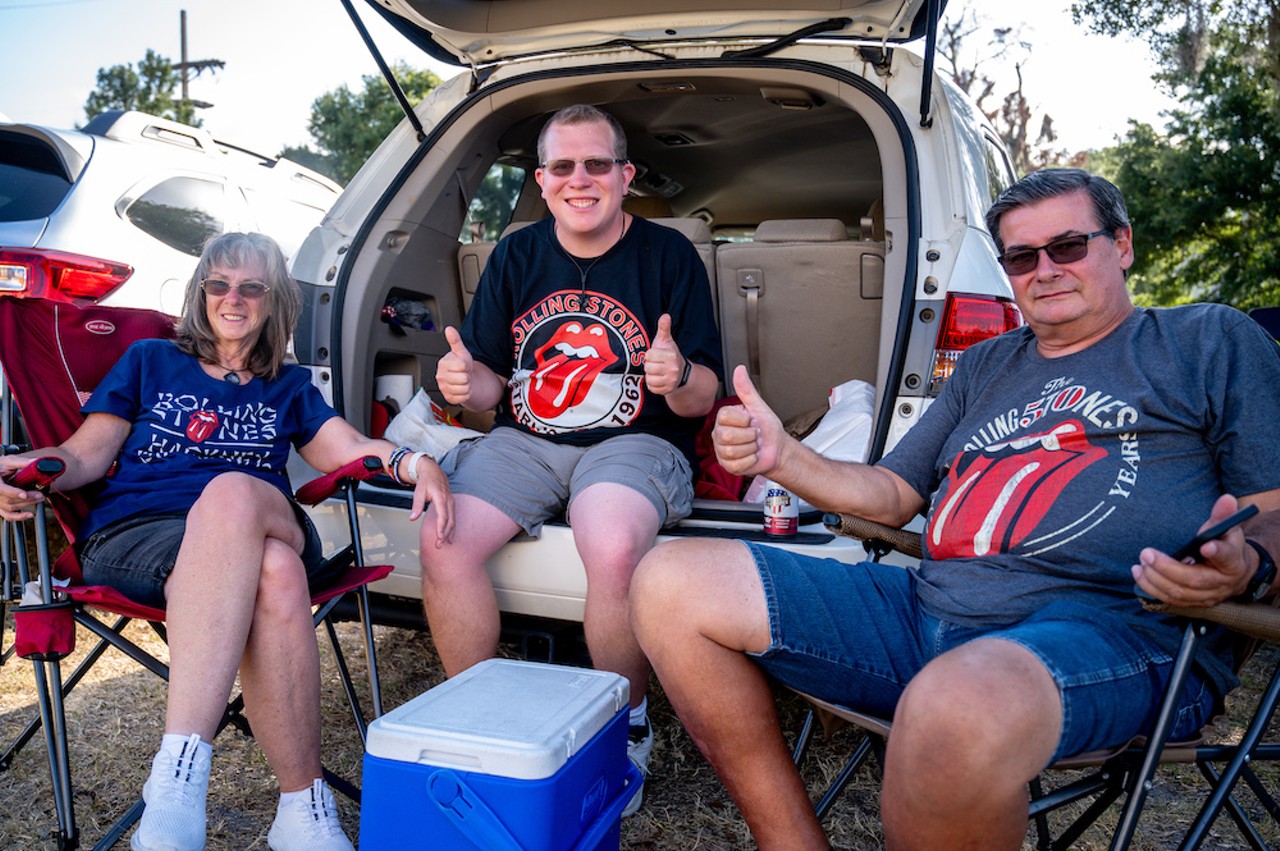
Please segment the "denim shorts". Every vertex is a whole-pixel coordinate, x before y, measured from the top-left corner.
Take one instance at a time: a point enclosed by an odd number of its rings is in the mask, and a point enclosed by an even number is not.
[[[79,557],[84,581],[89,585],[105,585],[115,588],[134,602],[161,609],[165,607],[164,584],[174,567],[185,532],[187,512],[154,515],[149,514],[126,517],[99,530],[80,545]],[[342,565],[326,563],[323,557],[323,545],[316,529],[301,507],[291,500],[291,504],[304,532],[305,542],[301,556],[311,589],[324,588],[342,570]]]
[[[1009,626],[976,627],[945,622],[925,612],[916,599],[913,570],[875,563],[854,564],[802,556],[778,548],[748,543],[764,586],[770,622],[771,648],[755,657],[764,670],[784,684],[836,704],[890,719],[907,683],[935,656],[980,637],[1009,640],[1030,651],[1045,665],[1058,686],[1062,698],[1063,728],[1053,759],[1121,745],[1152,729],[1173,664],[1169,654],[1133,629],[1122,617],[1107,610],[1075,603],[1053,603],[1025,620]],[[1195,737],[1211,716],[1217,699],[1202,677],[1192,672],[1172,731],[1175,739]]]
[[[576,495],[590,485],[603,482],[621,484],[643,495],[654,506],[661,526],[668,526],[691,514],[693,493],[692,474],[687,458],[668,441],[646,434],[622,434],[586,447],[559,443],[503,426],[482,437],[464,442],[449,452],[440,462],[454,493],[476,497],[499,509],[531,535],[537,535],[544,522],[566,511]]]

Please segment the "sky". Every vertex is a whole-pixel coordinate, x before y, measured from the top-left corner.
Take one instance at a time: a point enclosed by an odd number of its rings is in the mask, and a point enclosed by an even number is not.
[[[206,128],[219,138],[265,154],[277,154],[284,146],[308,144],[307,121],[313,99],[344,84],[359,91],[363,77],[379,72],[339,0],[0,0],[0,30],[9,46],[0,53],[0,114],[12,121],[67,128],[87,121],[82,108],[101,68],[140,61],[149,47],[177,62],[181,55],[180,10],[186,10],[188,60],[219,59],[227,63],[221,70],[204,72],[190,83],[190,97],[215,105],[199,112]],[[1033,48],[1023,65],[1024,90],[1037,108],[1053,116],[1060,146],[1072,151],[1108,145],[1125,132],[1130,117],[1163,127],[1159,113],[1173,104],[1150,79],[1153,66],[1145,43],[1090,34],[1072,22],[1067,0],[969,0],[990,25],[1016,26]],[[354,0],[353,4],[389,63],[400,60],[448,78],[460,70],[427,58],[380,19],[364,0]],[[994,76],[1012,69],[989,61],[983,69]],[[948,15],[958,15],[963,0],[950,0]]]

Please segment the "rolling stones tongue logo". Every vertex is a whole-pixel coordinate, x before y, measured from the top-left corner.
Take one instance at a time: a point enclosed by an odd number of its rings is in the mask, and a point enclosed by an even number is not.
[[[1069,481],[1089,466],[1108,456],[1106,450],[1090,445],[1081,422],[1074,420],[1062,423],[1050,431],[988,446],[962,470],[954,468],[949,472],[945,499],[933,513],[927,532],[931,559],[982,556],[992,552],[1008,552],[1023,542],[1043,518]]]
[[[201,443],[213,435],[216,431],[220,422],[218,414],[212,411],[202,411],[198,410],[190,413],[186,429],[187,438],[196,443]]]
[[[541,420],[553,420],[580,403],[586,398],[598,376],[619,359],[610,346],[609,333],[602,323],[586,325],[577,321],[569,321],[559,327],[548,341],[534,352],[536,367],[530,377],[528,403],[531,412]]]

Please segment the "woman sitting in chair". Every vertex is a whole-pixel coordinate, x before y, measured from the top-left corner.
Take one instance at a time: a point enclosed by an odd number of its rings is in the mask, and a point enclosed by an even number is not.
[[[171,661],[165,733],[143,791],[147,806],[131,842],[134,849],[202,849],[205,844],[205,806],[213,738],[238,670],[252,729],[282,788],[280,804],[267,840],[271,849],[352,849],[339,823],[331,791],[321,778],[319,656],[308,589],[325,587],[319,536],[292,496],[285,468],[291,444],[312,467],[327,472],[366,455],[379,456],[394,480],[415,483],[411,518],[418,518],[429,500],[438,508],[437,541],[452,536],[453,501],[446,477],[432,459],[361,435],[324,402],[305,369],[284,363],[287,345],[301,311],[301,296],[276,242],[261,234],[230,233],[214,238],[205,248],[187,292],[175,340],[144,340],[132,345],[86,403],[84,424],[60,447],[0,458],[0,476],[11,474],[35,457],[55,455],[67,463],[57,487],[67,491],[102,479],[118,461],[86,521],[79,555],[86,583],[114,586],[138,603],[165,608]],[[23,520],[39,495],[0,484],[0,517]]]

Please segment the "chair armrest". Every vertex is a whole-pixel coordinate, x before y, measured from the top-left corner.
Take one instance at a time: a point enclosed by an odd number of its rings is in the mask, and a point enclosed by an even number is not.
[[[916,533],[846,514],[829,513],[824,515],[823,523],[833,533],[862,540],[876,548],[895,550],[915,559],[920,559],[923,555],[921,536]]]
[[[361,481],[368,480],[382,473],[382,462],[377,456],[365,456],[348,463],[330,473],[314,479],[298,488],[295,495],[299,502],[306,505],[316,505],[334,495],[350,480]]]
[[[50,487],[57,478],[65,472],[65,464],[61,459],[54,457],[45,457],[37,459],[11,475],[8,482],[16,487],[26,489],[30,488],[41,489]]]
[[[1247,603],[1227,601],[1209,607],[1193,607],[1177,606],[1159,601],[1143,599],[1143,607],[1150,611],[1170,614],[1180,617],[1219,624],[1233,630],[1265,641],[1280,642],[1280,610],[1269,602]]]

